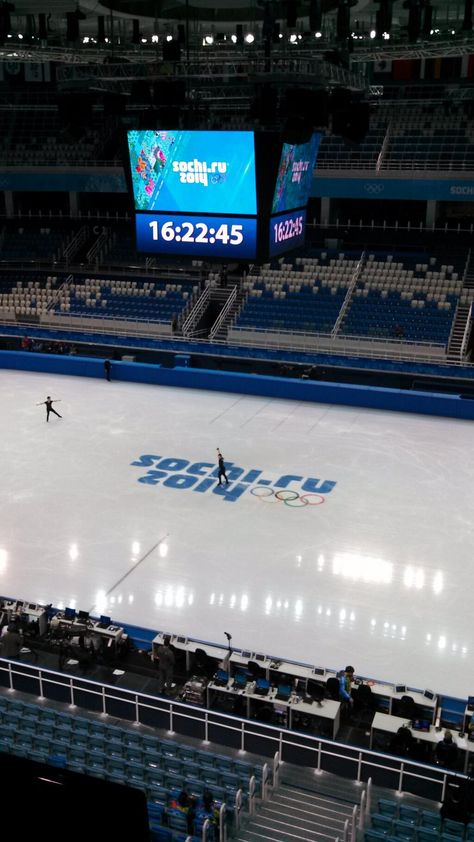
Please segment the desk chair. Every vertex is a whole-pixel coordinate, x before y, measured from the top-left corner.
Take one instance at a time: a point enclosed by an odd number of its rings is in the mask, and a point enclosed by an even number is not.
[[[329,695],[329,698],[335,701],[339,701],[339,680],[335,677],[329,677],[326,681],[326,688]]]

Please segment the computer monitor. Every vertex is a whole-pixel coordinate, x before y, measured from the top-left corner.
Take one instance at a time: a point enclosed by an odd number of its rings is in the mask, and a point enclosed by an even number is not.
[[[76,612],[74,608],[66,607],[64,613],[64,617],[69,620],[74,620],[76,616]]]
[[[265,661],[265,655],[263,654],[256,654],[255,656],[255,660],[261,662]]]
[[[395,685],[395,692],[398,693],[406,693],[407,690],[407,686],[405,685],[397,684],[399,685]]]
[[[469,696],[467,702],[467,704],[468,710],[473,711],[474,711],[474,696]]]
[[[325,673],[325,669],[323,668],[316,667],[314,670],[314,674],[316,675],[323,676]]]
[[[434,699],[436,694],[432,691],[427,689],[425,689],[424,693],[424,697],[431,701]]]
[[[247,651],[242,651],[241,654],[242,658],[249,660],[251,659],[251,652]]]
[[[82,610],[78,612],[78,620],[85,622],[89,620],[89,612],[87,611],[82,611]]]
[[[177,636],[176,638],[176,642],[180,644],[184,644],[184,646],[187,642],[187,638],[181,636]]]
[[[412,719],[412,729],[419,731],[429,732],[430,728],[430,724],[429,720],[423,719]]]
[[[107,616],[103,615],[101,615],[99,621],[101,625],[108,626],[111,624],[111,618]]]
[[[37,607],[36,604],[29,604],[28,606],[28,610],[32,611],[36,610]]]

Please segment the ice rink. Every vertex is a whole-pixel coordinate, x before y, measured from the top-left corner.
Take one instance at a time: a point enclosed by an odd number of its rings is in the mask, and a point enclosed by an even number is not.
[[[236,647],[337,669],[351,662],[358,674],[460,697],[474,694],[472,601],[474,589],[473,531],[474,425],[470,422],[253,397],[2,370],[0,376],[1,507],[0,512],[0,592],[4,595],[111,615],[114,621],[179,633],[226,646],[225,631]],[[232,480],[224,495],[215,493],[216,446],[221,447]],[[64,416],[45,423],[45,406],[35,406],[49,395],[62,401],[54,406]]]

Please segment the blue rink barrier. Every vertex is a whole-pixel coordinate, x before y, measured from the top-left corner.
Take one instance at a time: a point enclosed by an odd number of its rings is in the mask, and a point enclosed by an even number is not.
[[[158,365],[123,361],[112,361],[112,381],[117,381],[200,389],[300,401],[434,415],[463,419],[474,419],[474,399],[460,395],[432,393],[348,384],[296,380],[273,376],[182,367],[165,368]],[[12,351],[0,351],[0,368],[7,369],[99,378],[105,380],[103,359]]]

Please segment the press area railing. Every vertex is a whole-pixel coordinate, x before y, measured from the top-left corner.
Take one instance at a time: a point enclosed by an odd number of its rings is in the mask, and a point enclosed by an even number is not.
[[[313,768],[316,774],[330,772],[362,784],[371,780],[375,785],[395,789],[399,794],[410,793],[440,802],[444,800],[447,783],[452,776],[452,772],[411,760],[406,760],[372,750],[343,744],[320,737],[203,708],[180,701],[157,697],[20,662],[0,659],[0,686],[11,692],[18,691],[36,696],[39,704],[46,703],[48,699],[68,705],[72,708],[80,707],[96,713],[156,728],[172,734],[195,738],[270,758],[263,766],[261,788],[258,794],[255,780],[249,782],[249,814],[253,814],[257,795],[265,802],[272,787],[278,786],[282,761]],[[242,799],[236,798],[235,818],[237,827],[241,821]],[[361,816],[371,807],[367,798]],[[456,774],[459,779],[468,779],[462,774]],[[356,837],[347,831],[353,841]]]

